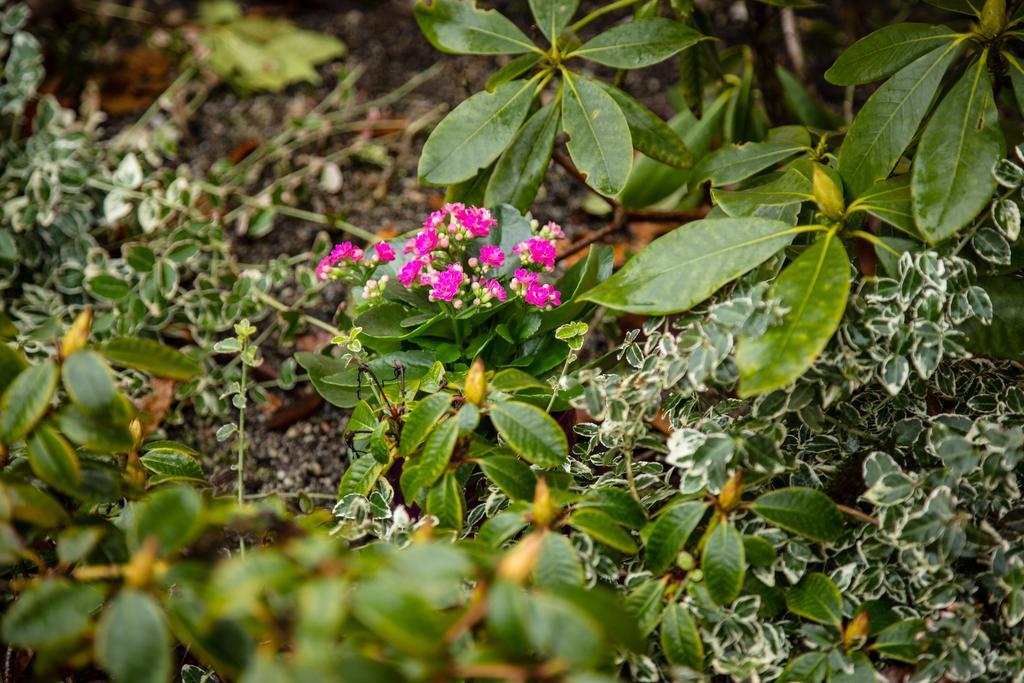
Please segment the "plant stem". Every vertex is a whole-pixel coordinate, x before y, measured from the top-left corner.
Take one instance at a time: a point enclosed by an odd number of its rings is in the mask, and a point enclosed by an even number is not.
[[[237,473],[237,504],[242,505],[245,499],[244,474],[245,442],[245,403],[247,396],[247,365],[244,359],[241,365],[240,385],[240,391],[243,398],[242,406],[239,410],[238,435],[238,449],[236,469]],[[245,539],[240,535],[239,540],[240,555],[245,556]],[[242,345],[242,353],[244,356],[248,343],[248,338],[244,338]]]
[[[590,13],[571,25],[571,30],[577,32],[588,24],[606,14],[641,2],[643,0],[618,0],[609,4]]]
[[[294,312],[296,309],[290,307],[269,294],[254,288],[255,293],[257,298],[279,312],[284,313]],[[336,336],[342,336],[344,333],[339,329],[319,319],[301,312],[302,319],[306,322]]]
[[[558,394],[558,388],[560,387],[561,383],[564,378],[569,365],[574,356],[571,350],[564,362],[558,379],[556,383],[552,388],[552,394],[545,412],[551,413],[550,412]]]

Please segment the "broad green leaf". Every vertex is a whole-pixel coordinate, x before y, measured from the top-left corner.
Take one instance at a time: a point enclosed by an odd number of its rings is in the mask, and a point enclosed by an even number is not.
[[[92,615],[103,603],[103,591],[98,584],[74,583],[62,578],[53,578],[30,584],[21,592],[16,601],[7,607],[0,626],[0,641],[11,646],[37,649],[70,644],[87,628],[91,621]]]
[[[61,371],[64,386],[73,402],[89,416],[109,420],[116,416],[120,402],[112,371],[99,354],[94,351],[86,349],[72,354],[64,361]]]
[[[743,539],[746,557],[749,565],[757,567],[770,567],[776,559],[777,553],[774,545],[763,537],[750,535],[744,535]]]
[[[444,392],[430,395],[419,401],[407,415],[401,432],[399,454],[403,457],[408,457],[415,453],[431,431],[438,425],[440,418],[446,414],[451,405],[453,396]]]
[[[759,218],[721,218],[697,221],[681,227],[654,241],[610,278],[584,294],[582,298],[616,310],[655,315],[669,314],[687,310],[708,298],[723,285],[764,262],[790,243],[798,231],[782,221]]]
[[[548,532],[545,536],[542,544],[540,556],[534,571],[534,580],[540,587],[551,588],[562,586],[577,586],[582,585],[584,578],[583,568],[577,552],[568,538],[562,534]]]
[[[465,504],[461,486],[454,472],[449,471],[431,487],[427,495],[426,511],[437,518],[440,527],[461,531],[465,510]]]
[[[370,454],[366,454],[355,459],[346,470],[342,477],[338,491],[339,499],[354,493],[364,496],[368,496],[376,483],[387,467],[381,464]]]
[[[96,659],[110,676],[113,683],[167,683],[172,673],[172,641],[160,607],[149,595],[130,587],[121,591],[113,601],[108,605],[98,623],[95,646]]]
[[[385,576],[381,576],[363,583],[353,593],[353,609],[357,619],[376,635],[402,652],[418,655],[432,654],[443,639],[447,625],[445,615],[424,598],[413,583],[403,584]]]
[[[28,440],[27,449],[29,463],[34,474],[46,483],[67,494],[75,494],[82,480],[81,466],[75,452],[61,434],[49,423],[43,423],[32,432]]]
[[[567,58],[578,57],[616,68],[635,69],[658,63],[705,38],[701,33],[680,22],[655,17],[635,20],[614,27],[600,34],[569,54]]]
[[[532,500],[537,482],[537,477],[530,467],[517,458],[510,456],[495,455],[481,458],[479,464],[487,478],[512,500]]]
[[[876,183],[858,197],[848,208],[849,212],[863,211],[893,226],[916,239],[919,235],[914,222],[911,201],[911,174],[903,174]]]
[[[852,670],[833,669],[829,678],[829,683],[876,683],[883,679],[875,669],[868,655],[862,651],[857,651],[849,654],[849,659],[852,663]]]
[[[401,486],[407,500],[416,499],[422,490],[429,488],[438,480],[448,467],[458,436],[458,424],[453,418],[443,421],[427,438],[421,454],[416,458],[407,461],[405,470],[401,478]]]
[[[857,85],[867,83],[890,76],[925,54],[956,38],[956,34],[946,26],[917,23],[898,23],[886,26],[860,39],[841,54],[832,66],[825,73],[826,80],[837,85]]]
[[[601,194],[608,196],[616,195],[623,187],[629,175],[632,163],[633,149],[628,123],[620,108],[604,89],[588,78],[574,76],[565,71],[565,82],[562,97],[562,128],[570,137],[568,144],[569,153],[578,170],[586,176],[588,185]]]
[[[672,602],[667,606],[662,617],[660,629],[660,642],[664,653],[670,664],[677,666],[682,666],[698,672],[704,671],[704,648],[696,624],[686,608],[678,602]]]
[[[692,184],[697,185],[707,180],[714,186],[734,184],[749,177],[799,153],[807,151],[807,146],[790,143],[749,142],[742,145],[734,145],[722,148],[702,159],[692,171]]]
[[[498,160],[486,187],[484,204],[491,207],[509,203],[523,213],[531,207],[547,171],[559,125],[560,115],[559,101],[552,101],[533,114],[516,134],[511,143]]]
[[[534,53],[530,53],[517,57],[509,62],[491,76],[485,84],[485,88],[488,92],[492,92],[502,85],[517,79],[541,63],[543,59],[542,55]]]
[[[987,293],[992,305],[993,318],[990,325],[985,325],[976,318],[969,319],[962,328],[966,335],[965,345],[971,352],[995,358],[1020,361],[1024,361],[1024,345],[1020,344],[1024,336],[1024,279],[1011,276],[982,278],[977,284]]]
[[[126,420],[118,419],[110,421],[92,417],[73,405],[66,405],[57,416],[57,423],[63,434],[75,444],[94,450],[107,453],[118,453],[126,451],[135,443]]]
[[[576,586],[561,586],[556,591],[559,597],[567,601],[589,616],[600,626],[611,643],[637,653],[646,651],[646,644],[636,622],[623,607],[622,602],[617,595],[600,587],[588,589]]]
[[[880,655],[887,658],[914,664],[926,648],[927,640],[920,636],[927,630],[923,619],[907,619],[893,624],[882,630],[878,635],[873,647]]]
[[[824,130],[834,130],[840,128],[842,121],[838,115],[824,105],[819,100],[796,75],[781,66],[776,66],[776,73],[783,90],[783,95],[786,106],[800,124]]]
[[[473,0],[433,0],[430,4],[418,2],[413,11],[421,31],[434,47],[443,52],[458,54],[515,54],[539,50],[531,40],[508,19],[497,11],[477,9]]]
[[[643,507],[628,491],[612,487],[604,487],[590,490],[576,506],[580,509],[587,507],[594,507],[604,512],[613,518],[620,524],[629,528],[638,529],[644,526],[647,522],[646,512]]]
[[[52,359],[24,370],[8,385],[0,399],[0,442],[10,444],[21,439],[36,425],[46,412],[57,385],[58,369]]]
[[[182,547],[191,539],[199,524],[201,509],[201,497],[195,490],[184,485],[157,490],[138,505],[131,519],[131,525],[128,536],[133,548],[142,547],[151,537],[156,540],[161,553],[167,555]]]
[[[720,522],[707,538],[702,552],[701,565],[705,584],[710,595],[719,605],[731,604],[740,594],[746,571],[745,553],[742,536],[730,522]]]
[[[494,404],[490,411],[490,418],[498,432],[511,449],[526,460],[541,467],[558,467],[563,463],[568,455],[568,444],[566,435],[557,422],[541,409],[529,404],[512,401],[501,401]]]
[[[716,205],[731,217],[752,216],[759,209],[766,206],[786,206],[814,200],[810,170],[811,162],[802,159],[795,163],[780,176],[765,183],[741,190],[727,191],[716,188],[712,189],[712,197]]]
[[[925,0],[926,3],[945,10],[965,14],[979,16],[984,5],[984,0]]]
[[[611,517],[597,509],[585,508],[576,511],[571,514],[568,520],[569,525],[590,536],[594,539],[627,555],[631,555],[637,553],[637,546],[630,534]]]
[[[786,603],[789,610],[796,614],[821,624],[834,626],[838,629],[842,627],[843,614],[842,609],[842,598],[838,588],[829,577],[821,573],[811,573],[804,576],[800,582],[786,592]]]
[[[1008,66],[1012,89],[1019,113],[1024,114],[1024,68],[1018,56],[1004,50],[1001,54]]]
[[[160,452],[152,452],[141,457],[140,461],[144,467],[156,476],[151,477],[150,481],[158,483],[170,480],[181,479],[203,480],[203,471],[198,461],[192,456],[182,453]]]
[[[3,507],[4,517],[17,521],[29,522],[35,527],[46,529],[54,528],[66,522],[68,517],[63,507],[53,497],[31,484],[20,482],[0,479],[0,503]]]
[[[599,81],[595,81],[617,104],[625,117],[629,128],[633,146],[647,156],[677,168],[690,168],[693,164],[693,157],[683,141],[668,124],[646,107],[619,88]]]
[[[529,5],[537,25],[553,46],[578,9],[579,0],[529,0]]]
[[[122,299],[132,292],[132,287],[131,283],[111,275],[107,274],[101,274],[86,281],[86,287],[90,293],[99,298],[114,301]]]
[[[26,369],[29,365],[22,352],[6,343],[0,343],[0,396],[10,384],[22,371]]]
[[[944,97],[932,116],[922,135],[912,167],[912,192],[914,215],[921,232],[931,244],[950,237],[967,224],[986,207],[997,185],[991,170],[1004,153],[1005,145],[986,60],[982,58],[977,61]]]
[[[70,565],[78,562],[85,558],[96,546],[106,533],[106,528],[99,526],[75,526],[62,531],[57,541],[57,555],[60,562]]]
[[[736,361],[740,376],[740,395],[745,397],[765,393],[792,383],[810,367],[831,338],[842,318],[850,288],[850,264],[845,250],[839,238],[829,233],[806,249],[775,281],[769,295],[780,300],[786,311],[780,324],[755,337],[742,336],[737,340]]]
[[[810,652],[801,655],[790,661],[783,670],[778,683],[820,683],[825,680],[828,670],[827,656],[823,653],[815,652]]]
[[[839,153],[839,170],[846,185],[855,197],[879,180],[887,177],[913,138],[930,107],[941,82],[951,63],[962,53],[962,42],[953,42],[925,54],[901,69],[874,92],[861,109],[848,130]]]
[[[509,145],[527,115],[534,96],[535,80],[516,80],[498,87],[493,93],[479,92],[462,102],[437,125],[425,144],[419,162],[418,175],[423,182],[435,185],[448,185],[462,182],[475,176],[479,170],[491,164]]]
[[[497,548],[515,536],[529,524],[521,511],[514,512],[506,510],[489,519],[481,526],[478,536],[478,540],[487,547]]]
[[[625,599],[625,606],[627,610],[636,620],[642,633],[645,637],[650,635],[660,620],[666,591],[666,577],[660,577],[644,581],[629,592]]]
[[[179,351],[159,342],[145,338],[131,337],[122,337],[107,342],[98,348],[99,352],[115,365],[141,370],[155,376],[182,381],[187,381],[203,373],[202,366],[198,363]]]
[[[844,518],[834,502],[825,494],[813,489],[798,487],[791,487],[765,493],[755,500],[751,506],[754,512],[769,522],[791,532],[819,542],[830,543],[838,539],[843,533]]]
[[[655,575],[664,573],[671,568],[679,552],[683,550],[688,539],[705,514],[708,505],[701,501],[690,501],[675,505],[659,515],[655,521],[651,523],[649,531],[644,534],[645,542],[645,567]]]

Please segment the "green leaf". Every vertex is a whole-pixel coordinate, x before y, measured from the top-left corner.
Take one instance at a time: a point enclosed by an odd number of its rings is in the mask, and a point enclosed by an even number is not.
[[[678,168],[690,168],[693,164],[693,157],[683,141],[669,125],[649,109],[619,88],[599,81],[595,81],[616,103],[625,117],[630,131],[632,144],[636,149],[649,157]]]
[[[108,420],[115,417],[120,406],[119,395],[115,385],[112,371],[99,354],[91,350],[85,349],[72,354],[64,361],[61,372],[64,386],[73,402],[89,416]]]
[[[584,579],[583,567],[577,552],[568,538],[562,534],[547,532],[543,539],[540,556],[534,571],[534,579],[537,585],[546,588],[553,588],[561,586],[581,586]]]
[[[418,402],[407,415],[401,432],[399,454],[403,457],[408,457],[415,453],[431,431],[438,425],[440,418],[446,414],[451,405],[453,399],[452,395],[445,393],[437,393],[426,397]]]
[[[132,290],[132,286],[129,282],[108,274],[102,274],[86,280],[86,287],[89,292],[99,298],[115,301],[125,298]]]
[[[825,680],[828,670],[827,658],[824,653],[814,652],[808,652],[790,661],[783,671],[778,683],[820,683]]]
[[[659,515],[650,526],[650,530],[644,534],[645,542],[645,564],[648,570],[656,575],[665,573],[672,567],[679,552],[683,550],[693,531],[703,518],[707,507],[703,501],[690,501],[675,505]]]
[[[528,461],[541,467],[559,467],[568,456],[568,444],[566,435],[557,422],[541,409],[529,404],[512,401],[495,402],[490,410],[490,418],[497,431],[513,451]]]
[[[966,335],[965,346],[973,353],[1009,360],[1024,361],[1024,346],[1019,341],[1024,338],[1024,279],[1010,276],[979,279],[978,285],[986,291],[992,303],[993,317],[990,325],[985,325],[976,318],[970,319],[962,328]]]
[[[29,522],[35,527],[46,529],[54,528],[66,522],[68,517],[63,507],[52,497],[38,488],[30,484],[14,481],[0,479],[0,505],[4,505],[4,516],[15,521]]]
[[[448,185],[462,182],[475,176],[479,170],[491,164],[508,147],[527,115],[534,96],[535,80],[514,80],[497,88],[493,93],[479,92],[462,102],[437,125],[425,144],[419,162],[418,174],[421,181],[435,185]]]
[[[655,64],[706,38],[699,32],[680,22],[655,17],[635,20],[614,27],[600,34],[569,54],[566,58],[578,57],[616,68],[635,69]]]
[[[913,237],[920,238],[914,220],[911,202],[911,174],[903,174],[876,183],[858,197],[848,208],[849,212],[864,211]]]
[[[535,53],[531,53],[517,57],[509,62],[491,76],[485,84],[485,88],[488,92],[492,92],[500,86],[519,78],[538,65],[543,61],[543,56]]]
[[[855,197],[878,181],[887,177],[913,138],[930,107],[941,82],[950,65],[962,52],[962,43],[954,42],[929,52],[901,69],[874,92],[861,109],[848,130],[839,153],[839,170],[846,185]]]
[[[984,0],[925,0],[926,3],[945,10],[970,15],[980,16],[984,4]]]
[[[0,343],[0,396],[6,389],[22,371],[30,366],[21,351],[5,343]]]
[[[30,367],[18,374],[5,390],[0,400],[0,441],[11,444],[21,439],[36,425],[46,412],[57,385],[58,370],[56,365],[51,359],[40,364]]]
[[[338,491],[339,499],[354,493],[364,496],[368,496],[376,483],[387,467],[378,462],[372,455],[366,454],[355,459],[344,472]]]
[[[485,476],[512,500],[532,500],[537,480],[535,473],[524,463],[516,457],[495,455],[481,458],[479,464]]]
[[[642,505],[627,491],[611,487],[604,487],[590,490],[576,506],[580,509],[587,507],[594,507],[606,513],[622,525],[634,529],[639,529],[647,523],[646,513]]]
[[[527,211],[533,203],[547,170],[558,130],[560,108],[559,101],[552,101],[534,113],[518,131],[509,146],[500,157],[486,187],[484,204],[492,207],[508,203],[521,211]]]
[[[811,573],[804,576],[801,582],[786,592],[786,605],[791,612],[821,624],[832,625],[838,629],[842,628],[842,598],[839,590],[829,577],[821,573]]]
[[[703,550],[701,565],[705,584],[712,599],[720,605],[730,604],[739,596],[743,583],[746,571],[745,553],[742,536],[730,522],[720,522],[707,538]]]
[[[743,538],[745,553],[749,565],[756,567],[770,567],[774,562],[777,556],[775,546],[770,542],[761,536],[744,535]]]
[[[695,622],[685,607],[677,602],[672,602],[667,606],[662,617],[660,629],[660,642],[664,653],[670,664],[685,667],[698,672],[704,672],[704,648]]]
[[[834,502],[825,494],[813,489],[798,487],[791,487],[768,492],[756,499],[751,506],[754,512],[766,520],[786,530],[819,542],[830,543],[838,539],[843,533],[844,518]]]
[[[841,118],[821,103],[799,78],[787,69],[781,66],[776,66],[776,73],[783,90],[783,95],[786,106],[800,124],[811,127],[826,130],[834,130],[840,128],[842,123]]]
[[[1018,113],[1024,113],[1024,66],[1016,55],[1004,50],[1000,53],[1007,64],[1010,76],[1012,89],[1017,106]]]
[[[461,486],[454,472],[449,471],[429,490],[426,503],[426,511],[437,518],[440,527],[461,531],[465,510],[465,504]]]
[[[594,539],[627,555],[635,554],[638,549],[629,532],[619,526],[615,520],[606,514],[598,510],[590,508],[585,508],[576,511],[571,514],[568,520],[569,525],[590,536]]]
[[[422,596],[415,585],[397,583],[392,579],[382,576],[363,583],[353,593],[353,609],[356,616],[371,632],[403,652],[420,655],[433,653],[443,640],[446,624],[443,614]]]
[[[139,459],[144,467],[156,476],[151,478],[151,482],[158,483],[170,480],[181,479],[203,480],[204,476],[199,462],[192,456],[183,453],[161,452],[148,453]]]
[[[996,187],[992,169],[1005,152],[1005,145],[986,61],[983,57],[974,64],[944,97],[932,116],[922,135],[912,167],[912,191],[914,215],[924,237],[932,244],[951,236],[967,224],[986,207]]]
[[[167,555],[182,547],[189,541],[199,525],[201,510],[201,497],[195,490],[186,486],[178,486],[158,490],[140,503],[131,519],[131,525],[128,536],[134,549],[142,547],[149,538],[155,539],[162,554]]]
[[[734,191],[727,191],[716,188],[712,189],[712,197],[716,205],[731,217],[753,216],[762,206],[781,207],[813,200],[811,164],[810,160],[798,160],[782,175],[765,183],[746,189]]]
[[[623,187],[629,175],[633,156],[631,137],[627,121],[619,106],[599,85],[587,78],[574,76],[565,71],[565,86],[562,96],[562,123],[564,131],[569,135],[568,149],[575,166],[586,177],[589,187],[606,196],[616,195]]]
[[[765,393],[792,383],[810,367],[831,338],[842,318],[850,288],[850,264],[841,240],[830,233],[813,244],[782,272],[773,285],[769,296],[780,300],[786,311],[780,324],[755,337],[743,335],[737,340],[736,361],[740,376],[740,395],[744,397]]]
[[[860,39],[841,54],[832,66],[825,73],[826,80],[837,85],[857,85],[867,83],[890,76],[917,59],[947,42],[955,40],[958,35],[946,26],[918,23],[898,23],[886,26]]]
[[[421,491],[433,485],[447,469],[458,437],[458,425],[454,419],[448,419],[441,423],[427,438],[420,456],[407,462],[413,466],[408,466],[401,478],[401,486],[407,500],[416,499]]]
[[[81,467],[77,455],[61,434],[48,423],[44,423],[31,432],[27,445],[28,459],[33,473],[46,483],[65,493],[74,495],[82,481]]]
[[[628,593],[625,599],[625,606],[627,610],[636,620],[642,633],[646,638],[660,622],[666,589],[666,581],[664,577],[646,580]]]
[[[579,0],[529,0],[529,5],[538,27],[553,46],[561,34],[578,9]]]
[[[797,231],[782,221],[759,218],[735,219],[703,219],[683,226],[654,241],[610,278],[584,294],[582,298],[616,310],[655,315],[663,315],[684,311],[705,300],[723,285],[764,262],[792,241]]]
[[[880,632],[873,646],[874,650],[884,657],[908,663],[915,664],[927,646],[927,639],[920,637],[927,629],[923,619],[907,619],[888,626]]]
[[[113,683],[166,683],[170,678],[172,670],[171,638],[161,610],[153,598],[135,589],[123,589],[104,611],[97,628],[95,647],[96,659],[110,676]]]
[[[156,376],[181,381],[187,381],[201,375],[203,370],[200,364],[179,351],[157,341],[136,337],[122,337],[107,342],[98,348],[99,352],[115,365],[137,369]]]
[[[790,143],[748,142],[742,145],[733,145],[722,148],[702,159],[693,170],[691,180],[693,185],[698,185],[709,179],[713,186],[734,184],[799,153],[808,151],[805,145]]]
[[[419,1],[414,8],[414,15],[421,30],[433,46],[443,52],[458,54],[515,54],[533,51],[539,49],[511,21],[497,11],[477,9],[473,0],[433,0],[431,4]]]
[[[104,453],[120,453],[128,450],[134,443],[126,420],[121,419],[110,421],[92,417],[73,405],[66,405],[57,416],[57,423],[63,434],[75,444]]]
[[[0,638],[4,643],[15,647],[40,649],[70,645],[90,625],[92,614],[103,604],[103,592],[100,586],[94,584],[76,583],[60,578],[43,580],[29,585],[14,603],[7,608],[0,626]]]

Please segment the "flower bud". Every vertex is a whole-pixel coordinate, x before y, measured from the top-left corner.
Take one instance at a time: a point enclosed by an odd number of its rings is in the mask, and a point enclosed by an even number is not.
[[[729,512],[735,509],[739,505],[743,491],[743,474],[741,470],[737,470],[729,481],[723,487],[721,492],[718,497],[718,503],[720,508],[725,512]]]
[[[696,561],[692,554],[684,550],[679,552],[676,558],[676,565],[681,569],[688,572],[692,571],[696,566]]]
[[[552,498],[550,494],[550,490],[544,478],[540,477],[537,481],[533,502],[533,506],[532,515],[535,526],[542,528],[548,528],[557,516],[560,510],[558,505]]]
[[[845,212],[845,202],[842,190],[821,164],[814,164],[812,187],[815,201],[823,214],[831,220],[838,220],[842,218]]]
[[[486,397],[487,387],[484,364],[481,358],[477,357],[474,361],[466,376],[464,384],[463,395],[466,400],[480,407]]]
[[[90,334],[93,315],[91,308],[86,308],[77,317],[65,334],[61,343],[61,354],[62,358],[66,358],[72,354],[85,348]]]
[[[1005,26],[1006,18],[1006,0],[986,0],[980,15],[980,23],[979,28],[981,33],[986,36],[995,36],[999,34]]]
[[[866,610],[855,616],[847,625],[843,637],[844,648],[849,649],[868,636],[870,627],[870,617]]]
[[[519,584],[525,583],[532,573],[539,559],[545,532],[534,532],[526,537],[518,544],[508,551],[499,563],[497,570],[497,577]]]

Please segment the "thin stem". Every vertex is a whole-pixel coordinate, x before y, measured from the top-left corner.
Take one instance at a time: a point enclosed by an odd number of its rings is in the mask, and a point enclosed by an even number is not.
[[[258,289],[254,289],[257,298],[279,312],[284,313],[296,312],[296,309],[290,307],[269,294]],[[344,333],[339,329],[319,319],[301,312],[302,319],[306,322],[336,336],[342,336]]]
[[[848,233],[852,236],[858,237],[872,244],[882,248],[894,255],[898,257],[900,253],[882,240],[878,236],[862,230],[852,230]]]
[[[633,449],[631,447],[625,450],[625,465],[627,481],[631,494],[640,503],[640,499],[633,472]]]
[[[552,393],[545,412],[551,413],[550,412],[558,394],[558,388],[560,387],[561,383],[565,376],[570,363],[573,358],[573,353],[571,349],[565,360],[561,369],[559,377],[556,383],[552,388]]]
[[[237,501],[239,505],[243,505],[245,498],[244,475],[245,449],[245,405],[247,398],[247,363],[243,360],[241,365],[240,390],[243,400],[242,405],[239,409],[238,435],[237,474]],[[240,555],[245,556],[245,540],[240,534],[239,541]],[[246,336],[242,343],[242,355],[244,355],[249,342]]]
[[[577,32],[590,23],[604,15],[612,12],[641,2],[643,0],[618,0],[600,8],[595,10],[570,26],[571,30]],[[572,55],[568,55],[567,58]]]
[[[284,205],[275,204],[267,205],[252,197],[243,198],[243,203],[256,208],[268,209],[291,217],[310,222],[333,227],[352,235],[373,243],[381,241],[377,235],[343,220],[313,212]]]
[[[873,525],[873,526],[880,527],[880,521],[876,518],[865,513],[857,509],[841,504],[836,504],[836,507],[842,512],[847,515]]]

